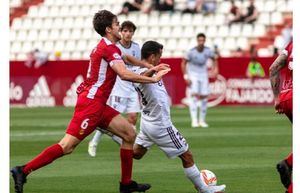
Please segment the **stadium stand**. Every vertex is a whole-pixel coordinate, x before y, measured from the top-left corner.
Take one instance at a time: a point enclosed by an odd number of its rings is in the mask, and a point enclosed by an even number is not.
[[[205,15],[200,13],[194,14],[187,13],[183,15],[180,10],[185,9],[185,0],[175,0],[175,12],[160,12],[153,11],[149,14],[137,12],[119,16],[119,21],[130,20],[136,23],[138,27],[136,32],[135,39],[139,44],[146,40],[151,39],[157,40],[165,45],[164,57],[182,57],[187,49],[191,47],[195,44],[195,36],[198,32],[202,32],[206,33],[208,37],[207,42],[208,46],[217,46],[220,51],[221,56],[231,56],[233,52],[239,48],[249,51],[251,45],[257,46],[259,56],[269,56],[273,54],[273,43],[276,38],[278,44],[282,44],[282,40],[280,40],[280,33],[284,26],[284,23],[291,20],[292,7],[291,0],[256,0],[255,4],[259,12],[258,20],[253,24],[236,23],[229,26],[228,21],[230,6],[230,2],[223,0],[217,0],[217,11],[213,14]],[[70,0],[66,1],[60,0],[56,0],[32,1],[32,4],[25,3],[20,0],[10,0],[10,5],[11,9],[28,9],[28,14],[24,13],[11,16],[12,22],[10,34],[10,60],[25,60],[28,52],[36,48],[51,53],[50,60],[54,58],[54,52],[61,51],[61,59],[88,59],[91,48],[96,44],[99,38],[92,28],[92,17],[94,13],[100,9],[107,9],[116,14],[120,12],[124,0]],[[246,7],[250,1],[246,0],[242,1],[237,0],[237,6]]]

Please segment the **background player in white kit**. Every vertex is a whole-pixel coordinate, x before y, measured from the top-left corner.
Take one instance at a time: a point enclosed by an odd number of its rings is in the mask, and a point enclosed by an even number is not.
[[[226,186],[225,185],[215,186],[207,186],[201,179],[199,170],[193,160],[193,156],[185,139],[174,126],[172,123],[170,115],[170,107],[168,94],[162,81],[157,82],[159,83],[149,84],[141,84],[133,83],[140,96],[142,101],[142,107],[140,131],[136,139],[134,146],[134,152],[133,157],[136,159],[141,159],[152,145],[155,144],[170,158],[179,157],[182,161],[184,172],[189,180],[193,183],[198,192],[203,193],[215,193],[224,191]],[[152,69],[140,68],[139,73],[145,76],[149,76],[150,77],[154,75],[155,71],[168,68],[168,66],[162,65],[158,65],[162,52],[163,46],[157,42],[153,41],[146,41],[142,47],[141,51],[142,59],[156,66]]]
[[[137,120],[138,114],[141,109],[141,107],[138,95],[133,86],[132,82],[121,80],[118,75],[116,82],[112,91],[110,97],[107,102],[107,104],[116,110],[121,113],[125,113],[127,116],[127,120],[135,127]],[[141,55],[140,46],[136,43],[132,41],[132,38],[136,29],[135,24],[130,21],[125,21],[121,24],[120,31],[122,37],[120,41],[116,43],[117,47],[121,50],[123,56],[127,57],[132,56],[137,59],[141,61]],[[101,139],[102,134],[107,132],[101,129],[100,130],[96,130],[96,132],[89,144],[88,152],[90,156],[95,157],[96,155],[97,146]],[[126,67],[129,71],[135,72],[139,67],[128,63],[128,58],[124,60],[127,62]],[[111,135],[112,139],[117,143],[121,144],[121,138],[115,135]]]
[[[207,65],[208,58],[212,60],[212,69],[210,75],[212,77],[216,77],[218,73],[218,68],[217,59],[213,51],[209,48],[205,46],[205,42],[206,38],[205,34],[199,33],[197,36],[197,46],[188,51],[185,57],[183,58],[181,66],[182,66],[182,70],[186,83],[189,88],[190,95],[189,104],[190,113],[192,124],[191,122],[192,127],[209,127],[205,120],[207,111],[207,106],[209,91],[209,73]],[[199,120],[198,117],[198,106],[200,107],[199,116]]]

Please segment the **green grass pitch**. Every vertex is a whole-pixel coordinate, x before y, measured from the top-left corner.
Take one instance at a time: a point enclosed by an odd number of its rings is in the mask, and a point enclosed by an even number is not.
[[[190,128],[188,109],[172,108],[172,119],[174,124],[187,140],[193,153],[195,161],[199,168],[212,170],[217,175],[218,183],[227,185],[226,193],[277,193],[284,192],[284,188],[280,183],[278,174],[275,169],[275,164],[289,153],[291,149],[291,125],[286,117],[275,114],[272,107],[215,107],[208,110],[207,122],[211,124],[209,128]],[[50,165],[34,172],[28,177],[28,181],[25,185],[25,193],[118,193],[118,183],[120,176],[119,147],[106,135],[99,146],[96,159],[89,157],[87,151],[87,145],[92,136],[88,136],[77,148],[72,154],[57,160]],[[11,108],[10,115],[10,167],[26,163],[46,147],[57,142],[63,137],[65,129],[73,113],[73,108],[56,107],[58,108]],[[150,183],[153,188],[148,193],[195,193],[194,186],[184,177],[180,159],[168,159],[157,147],[153,147],[142,160],[134,161],[134,177],[137,181]],[[10,189],[13,193],[13,181],[10,177]]]

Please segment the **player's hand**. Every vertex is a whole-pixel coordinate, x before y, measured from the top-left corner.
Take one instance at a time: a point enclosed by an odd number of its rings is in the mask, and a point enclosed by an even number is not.
[[[188,87],[191,85],[191,80],[189,79],[185,79],[185,81]]]
[[[161,70],[156,74],[157,75],[153,77],[154,82],[157,82],[161,80],[164,75],[168,73],[171,69],[169,68],[167,69]]]
[[[284,112],[280,104],[279,98],[276,98],[274,99],[275,103],[274,101],[275,112],[279,114],[285,113]]]
[[[165,70],[170,69],[170,66],[168,64],[162,63],[158,65],[151,68],[153,70],[157,72],[162,71],[160,70]]]

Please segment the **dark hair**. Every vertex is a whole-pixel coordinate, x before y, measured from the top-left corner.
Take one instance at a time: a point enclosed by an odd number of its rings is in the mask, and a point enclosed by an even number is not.
[[[105,10],[101,10],[96,13],[95,14],[93,20],[93,25],[96,32],[102,36],[104,36],[106,33],[106,29],[107,27],[111,27],[113,22],[113,19],[118,17],[109,11]]]
[[[120,29],[121,31],[125,28],[129,29],[133,29],[133,32],[135,32],[136,28],[135,24],[133,22],[129,21],[124,21],[121,25]]]
[[[202,38],[206,39],[206,35],[203,33],[198,33],[197,35],[197,39],[200,37],[204,37]]]
[[[155,54],[155,55],[161,52],[160,51],[162,48],[163,50],[163,45],[155,41],[146,41],[143,45],[141,49],[142,60],[143,59],[147,59],[151,54]]]

